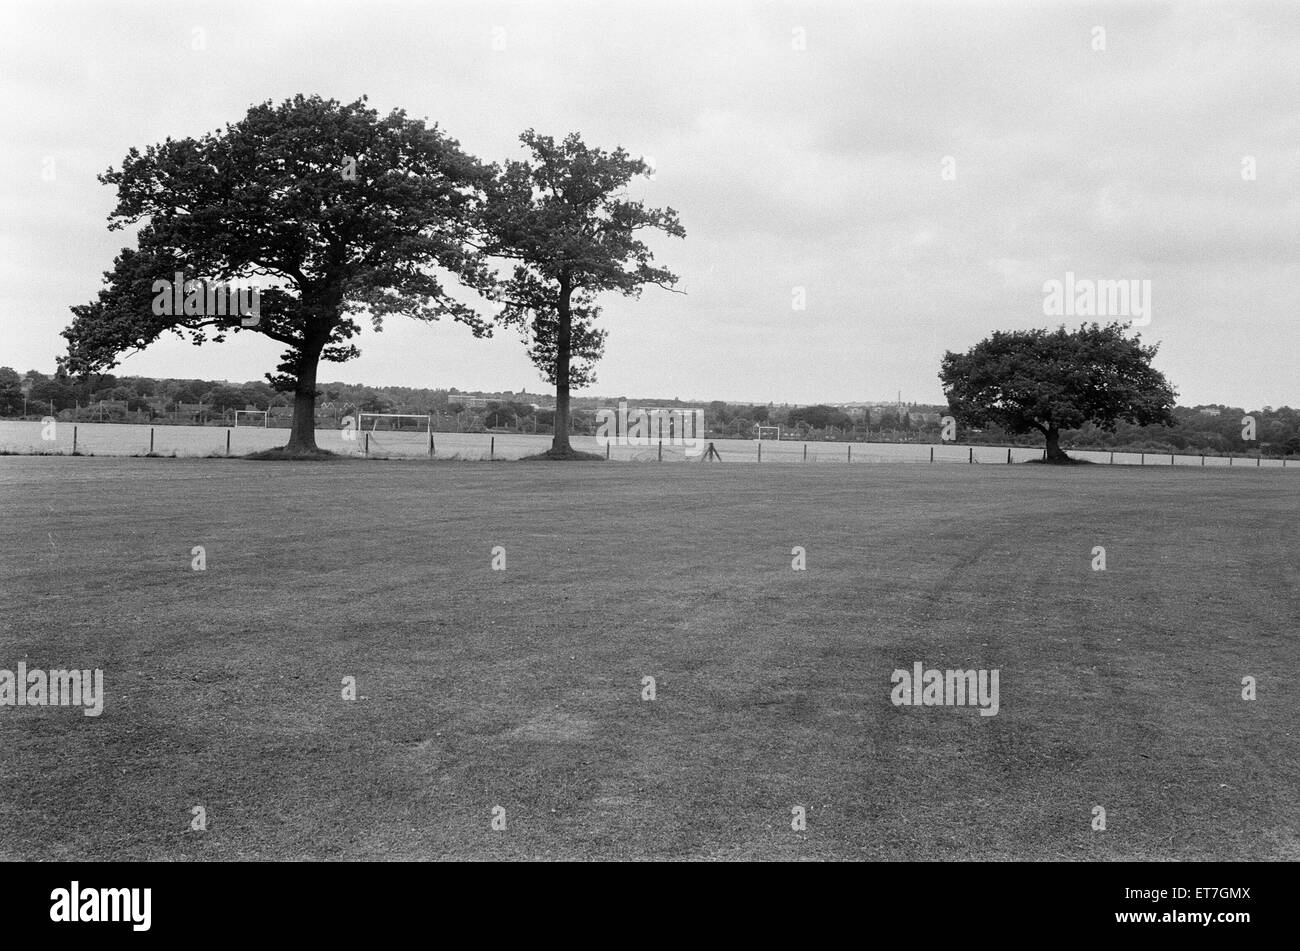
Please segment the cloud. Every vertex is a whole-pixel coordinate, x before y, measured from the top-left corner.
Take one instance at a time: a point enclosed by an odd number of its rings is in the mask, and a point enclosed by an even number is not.
[[[519,131],[582,132],[588,142],[654,157],[657,176],[634,187],[637,197],[679,210],[688,239],[654,243],[662,262],[680,272],[685,296],[649,290],[638,300],[603,301],[611,335],[596,392],[798,401],[938,397],[938,358],[999,328],[1041,325],[1042,282],[1065,273],[1152,279],[1156,316],[1146,336],[1166,341],[1159,362],[1190,401],[1300,403],[1294,376],[1300,205],[1300,7],[1288,4],[574,3],[545,3],[7,4],[0,33],[0,76],[12,92],[0,108],[13,142],[0,158],[6,362],[50,369],[70,305],[90,299],[123,238],[103,229],[113,196],[93,178],[132,147],[236,122],[252,103],[312,91],[429,117],[486,160],[516,157]],[[541,384],[512,336],[485,345],[452,327],[403,327],[391,320],[383,336],[363,336],[364,360],[334,369],[389,384],[499,388]],[[254,378],[270,368],[258,347],[153,350],[134,361],[140,372]],[[56,155],[60,177],[42,180],[42,161]],[[807,310],[792,309],[793,288],[805,289]],[[1245,158],[1255,160],[1256,179],[1242,179]],[[1094,50],[1094,28],[1105,29],[1105,50]],[[955,163],[956,179],[941,176],[946,156]]]

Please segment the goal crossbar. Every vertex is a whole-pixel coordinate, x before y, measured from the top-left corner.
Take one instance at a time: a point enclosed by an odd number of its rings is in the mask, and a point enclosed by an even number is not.
[[[234,425],[237,429],[240,425],[240,419],[241,415],[248,416],[255,416],[259,415],[263,418],[261,424],[264,428],[269,426],[269,411],[255,410],[236,410],[234,413]]]
[[[373,413],[365,412],[359,412],[357,416],[358,430],[366,431],[365,423],[368,418],[373,421],[368,431],[377,432],[380,421],[384,419],[398,420],[402,419],[423,421],[424,427],[415,431],[420,432],[430,432],[432,427],[432,416],[428,414]]]

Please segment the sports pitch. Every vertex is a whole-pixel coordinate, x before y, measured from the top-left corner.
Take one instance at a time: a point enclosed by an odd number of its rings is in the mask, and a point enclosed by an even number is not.
[[[407,859],[476,858],[857,859],[1300,859],[1299,473],[1275,469],[988,466],[744,466],[407,462],[255,463],[242,460],[9,457],[0,460],[1,668],[103,668],[106,701],[98,718],[68,707],[0,707],[0,859]],[[891,671],[927,667],[1000,670],[999,710],[892,704]],[[1244,677],[1256,679],[1257,699],[1242,699]],[[792,570],[795,546],[806,549],[806,570]],[[793,808],[804,808],[807,829],[792,829]],[[1093,570],[1096,546],[1105,547],[1106,570]],[[190,828],[201,805],[207,829]]]

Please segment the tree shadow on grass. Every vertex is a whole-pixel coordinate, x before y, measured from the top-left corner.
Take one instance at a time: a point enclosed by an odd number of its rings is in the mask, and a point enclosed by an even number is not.
[[[605,457],[599,454],[578,451],[570,447],[566,450],[559,451],[552,449],[543,453],[522,457],[521,461],[596,461],[605,462]]]
[[[346,461],[348,457],[326,450],[318,449],[305,451],[297,450],[291,450],[286,447],[278,447],[243,455],[241,458],[254,461]]]

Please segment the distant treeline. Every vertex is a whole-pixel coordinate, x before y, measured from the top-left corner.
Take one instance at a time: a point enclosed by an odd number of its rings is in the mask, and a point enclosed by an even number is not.
[[[6,367],[0,369],[0,415],[7,418],[53,416],[120,422],[171,422],[193,424],[228,422],[236,409],[268,410],[287,424],[294,398],[260,381],[241,383],[101,374],[81,380],[28,370],[24,375]],[[1090,425],[1069,432],[1063,442],[1069,447],[1164,452],[1263,454],[1267,456],[1300,455],[1300,410],[1286,408],[1175,407],[1175,427],[1119,425],[1113,434]],[[553,396],[523,392],[463,393],[456,390],[324,383],[316,409],[321,426],[328,427],[357,412],[433,415],[437,429],[549,432],[553,422]],[[891,403],[847,408],[818,405],[737,404],[714,400],[704,406],[708,434],[716,438],[753,438],[757,425],[781,427],[781,437],[813,440],[938,442],[946,406]],[[596,410],[626,400],[630,406],[693,406],[680,400],[574,397],[574,431],[594,432]],[[958,430],[957,442],[964,444],[1038,445],[1040,435],[1010,436],[994,427],[981,430]],[[1247,415],[1254,418],[1255,440],[1242,439]]]
[[[52,414],[62,419],[129,423],[230,424],[236,410],[263,410],[271,413],[271,425],[289,425],[294,394],[277,391],[264,381],[238,382],[98,374],[82,379],[30,370],[21,375],[10,368],[0,368],[0,418],[36,418]],[[343,418],[360,412],[433,415],[436,428],[469,431],[495,429],[523,432],[549,432],[553,422],[554,395],[522,392],[461,394],[456,388],[438,389],[370,386],[338,382],[321,384],[315,409],[319,428],[337,427]],[[574,429],[579,432],[594,432],[596,410],[607,401],[601,399],[573,397]]]
[[[50,376],[31,369],[22,375],[7,367],[0,369],[0,415],[7,417],[58,415],[123,422],[172,419],[185,415],[184,423],[221,421],[240,409],[282,410],[286,416],[293,407],[293,393],[278,392],[264,381],[246,383],[102,374],[79,380],[70,376]],[[487,417],[503,407],[508,418],[546,413],[553,397],[527,393],[474,394],[462,394],[455,390],[379,387],[342,383],[325,383],[319,388],[318,419],[335,421],[357,412],[456,415]]]
[[[1300,411],[1288,407],[1247,410],[1237,406],[1174,407],[1175,426],[1138,426],[1121,422],[1109,433],[1091,424],[1066,432],[1062,442],[1068,448],[1122,449],[1167,453],[1252,454],[1259,451],[1268,456],[1300,455]],[[710,432],[732,436],[751,435],[755,424],[782,426],[782,438],[839,441],[890,441],[928,443],[939,442],[947,407],[940,405],[877,405],[851,410],[823,405],[793,407],[751,406],[711,403],[705,416]],[[977,430],[958,428],[956,442],[961,444],[1041,446],[1042,438],[1038,432],[1013,436],[994,426]],[[1254,418],[1254,439],[1242,438],[1250,433],[1244,420],[1247,416]]]

